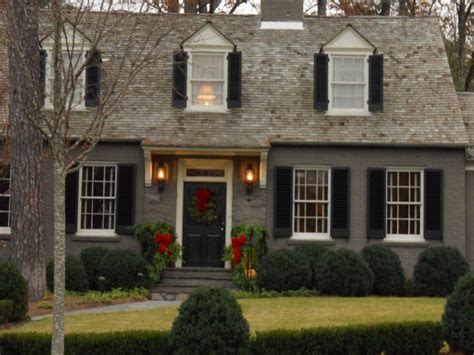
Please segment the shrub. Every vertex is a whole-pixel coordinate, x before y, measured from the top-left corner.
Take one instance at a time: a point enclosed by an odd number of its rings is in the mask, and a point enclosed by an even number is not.
[[[425,250],[420,254],[414,269],[413,277],[414,289],[414,294],[426,296],[440,296],[444,297],[450,294],[453,290],[455,284],[459,278],[469,272],[469,266],[466,260],[456,248],[443,246],[441,247],[432,247]]]
[[[88,287],[88,280],[86,272],[84,267],[80,258],[75,256],[66,256],[66,290],[71,291],[79,292],[83,292],[87,291]],[[47,286],[50,291],[54,292],[54,261],[50,260],[47,265],[46,277],[47,279]]]
[[[309,266],[311,270],[311,280],[309,284],[309,288],[317,289],[318,287],[316,281],[316,271],[319,263],[322,256],[328,249],[327,247],[319,245],[309,244],[305,244],[303,245],[299,245],[294,249],[295,253],[299,253],[303,255],[307,259]]]
[[[363,325],[295,330],[278,330],[266,332],[257,332],[255,340],[252,345],[252,354],[282,354],[286,355],[303,354],[383,354],[389,355],[402,354],[423,354],[430,355],[439,353],[443,342],[440,323],[423,322],[415,323],[402,323],[367,325]]]
[[[457,352],[461,351],[467,354],[474,354],[474,273],[471,273],[459,279],[455,286],[453,293],[449,296],[445,307],[445,311],[442,318],[443,331],[447,342],[453,350]]]
[[[404,294],[405,275],[401,263],[399,256],[393,250],[381,245],[368,245],[360,253],[369,266],[374,275],[374,284],[372,293],[378,295],[400,295]]]
[[[104,277],[104,288],[108,290],[115,288],[132,289],[136,287],[143,287],[146,283],[145,276],[145,260],[139,255],[129,250],[121,250],[119,249],[110,251],[103,257],[99,266],[99,274]]]
[[[0,300],[11,300],[14,304],[14,308],[9,320],[11,321],[24,319],[28,310],[28,290],[27,283],[15,265],[9,262],[0,262]]]
[[[345,249],[339,249],[336,251],[330,250],[323,254],[317,269],[317,283],[322,293],[331,295],[350,296],[365,296],[371,292],[373,285],[374,276],[368,265],[362,257],[355,252]]]
[[[87,275],[90,289],[95,290],[99,290],[99,275],[100,277],[99,269],[99,265],[101,261],[104,256],[109,251],[105,248],[101,247],[91,247],[82,250],[80,254],[80,258],[82,262]]]
[[[0,300],[0,325],[6,323],[12,319],[14,312],[14,304],[12,300]]]
[[[283,291],[292,290],[296,290],[310,285],[311,277],[311,271],[307,259],[300,254],[293,251],[285,250],[282,249],[271,252],[262,258],[262,262],[257,272],[257,280],[259,287],[268,290]]]
[[[248,351],[249,343],[249,326],[242,314],[242,309],[230,292],[222,288],[198,288],[190,296],[181,306],[178,316],[173,323],[171,341],[173,351],[179,354],[236,354]]]

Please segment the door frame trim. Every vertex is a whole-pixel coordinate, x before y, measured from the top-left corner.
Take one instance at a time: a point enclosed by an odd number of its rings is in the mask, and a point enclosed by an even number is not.
[[[178,159],[177,180],[176,229],[177,241],[183,246],[183,224],[184,202],[184,182],[207,182],[211,183],[216,182],[226,183],[226,195],[225,238],[225,244],[227,248],[231,243],[232,216],[233,186],[233,160],[225,159],[195,159],[182,158]],[[219,168],[225,170],[225,177],[186,177],[186,170],[188,168],[211,169]],[[176,261],[176,267],[182,267],[182,260]],[[225,262],[225,269],[230,269],[231,266],[229,262]]]

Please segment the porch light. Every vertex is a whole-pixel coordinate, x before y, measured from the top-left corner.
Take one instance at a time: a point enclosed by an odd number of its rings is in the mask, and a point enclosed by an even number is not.
[[[250,198],[250,196],[252,193],[253,189],[253,185],[255,182],[255,169],[254,169],[252,164],[250,162],[247,166],[247,167],[245,170],[245,183],[247,186],[247,194]]]
[[[159,193],[163,193],[164,191],[164,186],[166,179],[166,168],[163,163],[163,161],[160,161],[156,169],[156,179],[158,183],[158,191]]]
[[[202,102],[205,106],[209,106],[213,104],[211,103],[216,99],[216,95],[214,94],[214,90],[212,86],[208,84],[205,84],[200,87],[198,92],[197,99]]]

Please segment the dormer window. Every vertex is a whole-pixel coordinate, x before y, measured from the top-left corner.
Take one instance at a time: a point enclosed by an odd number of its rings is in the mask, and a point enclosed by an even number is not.
[[[181,44],[182,50],[174,54],[173,61],[173,106],[191,112],[225,112],[231,108],[239,108],[241,104],[241,66],[242,60],[241,52],[236,51],[236,46],[210,23],[208,23]]]
[[[383,55],[375,54],[376,48],[349,24],[345,29],[321,48],[321,52],[315,55],[315,108],[330,115],[362,116],[367,115],[371,112],[383,110]]]

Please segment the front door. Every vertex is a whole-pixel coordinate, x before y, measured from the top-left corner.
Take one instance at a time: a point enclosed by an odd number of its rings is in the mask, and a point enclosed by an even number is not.
[[[226,183],[204,183],[184,182],[184,189],[183,220],[183,252],[184,266],[224,267],[223,255],[225,244],[225,240],[226,192]]]

